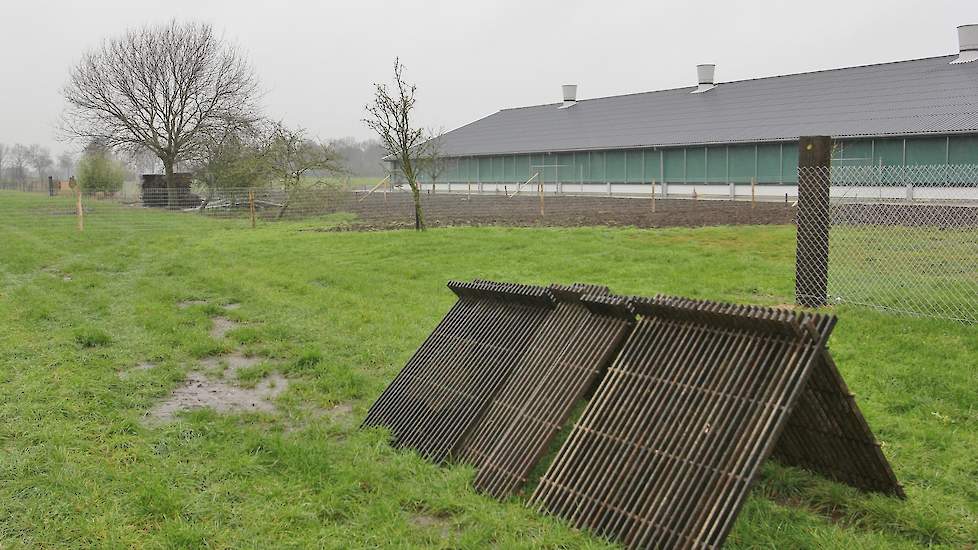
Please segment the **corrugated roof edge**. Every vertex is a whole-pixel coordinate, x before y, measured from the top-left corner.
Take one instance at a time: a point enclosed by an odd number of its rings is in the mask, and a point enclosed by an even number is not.
[[[705,146],[721,144],[726,145],[747,145],[769,143],[782,143],[798,141],[799,135],[789,137],[776,137],[751,140],[735,140],[698,141],[616,146],[585,147],[565,149],[499,151],[472,153],[447,153],[442,156],[446,158],[475,157],[507,155],[565,153],[592,151],[647,149],[670,148],[696,146]],[[832,135],[833,139],[848,138],[853,139],[878,137],[893,138],[909,137],[959,135],[973,135],[977,130],[958,130],[952,131],[944,130],[910,133],[906,132],[894,133],[881,132],[877,133],[845,134]]]
[[[726,84],[730,84],[799,76],[863,68],[939,59],[949,59],[956,58],[957,54],[951,55],[933,56],[911,59],[833,68],[784,74],[718,82],[717,87]],[[634,96],[690,90],[695,89],[697,86],[685,86],[680,87],[612,95],[577,100],[578,104],[590,101],[612,99]],[[502,108],[497,112],[561,105],[560,102],[547,103],[515,107]],[[470,123],[455,129],[459,129],[473,123]]]

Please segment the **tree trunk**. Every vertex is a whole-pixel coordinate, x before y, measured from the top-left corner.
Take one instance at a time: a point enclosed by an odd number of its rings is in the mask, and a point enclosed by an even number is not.
[[[174,161],[169,159],[163,159],[167,200],[167,205],[168,209],[176,209],[178,206],[178,193],[175,185],[174,168]]]
[[[417,184],[413,183],[410,187],[411,187],[415,210],[415,225],[416,231],[424,231],[425,227],[421,204],[421,197],[419,188]]]

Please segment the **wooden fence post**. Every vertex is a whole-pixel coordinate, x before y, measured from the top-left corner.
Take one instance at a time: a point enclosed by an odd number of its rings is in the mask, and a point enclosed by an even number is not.
[[[755,208],[756,202],[756,177],[751,177],[751,209]]]
[[[82,200],[82,191],[76,182],[75,178],[73,176],[69,178],[69,186],[74,192],[76,196],[77,227],[79,232],[84,232],[84,214]]]
[[[256,216],[254,196],[254,191],[250,189],[249,194],[249,204],[251,223],[251,227],[254,228],[256,227]]]
[[[830,217],[829,213],[830,187],[830,168],[832,141],[829,136],[804,136],[799,139],[797,232],[796,253],[796,303],[809,307],[818,307],[827,304]]]
[[[544,184],[541,177],[541,181],[538,183],[539,195],[539,200],[540,214],[542,218],[545,215],[544,208]]]
[[[656,185],[655,178],[653,178],[651,184],[651,191],[652,209],[652,213],[656,213]]]

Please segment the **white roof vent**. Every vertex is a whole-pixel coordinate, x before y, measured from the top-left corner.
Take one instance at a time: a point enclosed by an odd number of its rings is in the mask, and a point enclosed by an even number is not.
[[[570,107],[576,104],[577,86],[578,85],[570,84],[561,85],[562,91],[563,102],[560,107],[561,109]]]
[[[956,64],[972,62],[978,60],[978,24],[971,24],[957,27],[959,40],[959,56],[950,64]]]
[[[711,90],[716,86],[715,79],[715,64],[701,64],[696,66],[698,81],[698,87],[690,93],[702,93]]]

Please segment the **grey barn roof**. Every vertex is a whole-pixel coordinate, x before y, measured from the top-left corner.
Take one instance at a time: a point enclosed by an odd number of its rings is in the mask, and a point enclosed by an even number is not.
[[[706,93],[690,94],[692,87],[583,100],[568,108],[558,109],[559,103],[503,110],[444,134],[441,154],[453,156],[664,146],[794,140],[801,135],[827,135],[838,137],[966,133],[978,133],[978,62],[948,65],[955,55],[722,83]]]

